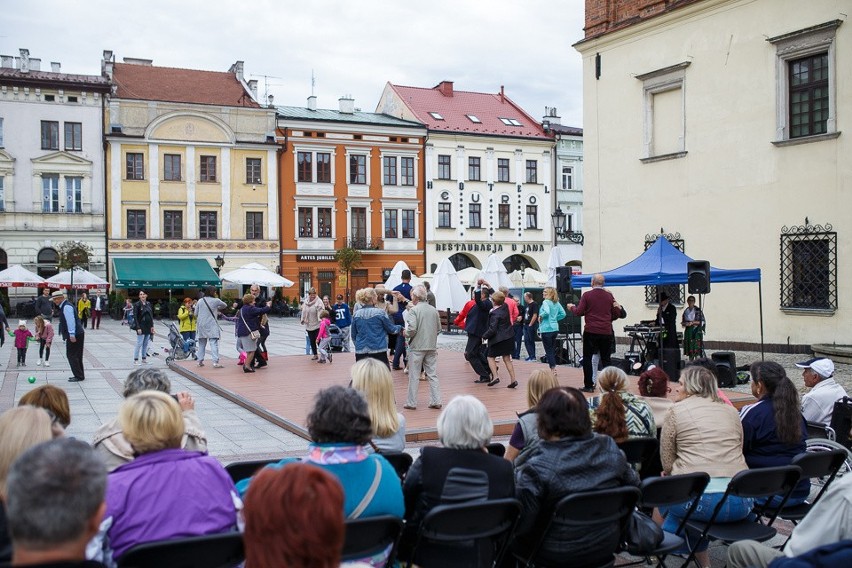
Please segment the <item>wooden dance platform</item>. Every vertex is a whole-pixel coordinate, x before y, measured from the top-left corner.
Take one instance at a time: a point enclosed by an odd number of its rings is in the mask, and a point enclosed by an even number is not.
[[[319,390],[334,385],[349,385],[353,353],[336,353],[332,364],[321,365],[306,355],[274,356],[268,366],[251,374],[244,373],[235,359],[222,358],[223,369],[213,369],[209,362],[203,367],[198,367],[195,361],[176,361],[168,364],[173,370],[204,387],[266,419],[304,438],[310,439],[305,424],[315,395]],[[447,404],[454,396],[465,394],[474,395],[485,404],[494,423],[495,436],[509,436],[517,420],[517,413],[526,410],[526,383],[531,372],[548,366],[535,362],[513,361],[519,384],[517,389],[508,389],[508,374],[501,365],[500,372],[501,382],[493,387],[472,382],[477,378],[460,352],[439,350],[438,355],[438,372],[443,403]],[[437,440],[436,422],[440,411],[428,408],[428,382],[419,382],[417,411],[402,409],[407,397],[408,377],[401,371],[392,371],[398,410],[406,417],[406,439],[410,442]],[[560,365],[557,370],[559,383],[564,386],[583,387],[583,369]],[[737,407],[754,401],[753,396],[733,391],[725,392]],[[630,376],[630,391],[637,392],[635,376]]]

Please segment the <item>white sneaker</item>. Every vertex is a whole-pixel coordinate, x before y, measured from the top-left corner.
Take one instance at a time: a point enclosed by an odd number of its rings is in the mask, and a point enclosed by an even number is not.
[[[39,359],[37,362],[37,366],[41,366],[42,364],[42,359]]]
[[[139,366],[142,364],[138,361],[140,360],[134,360],[134,366]]]
[[[50,365],[49,361],[45,361],[44,364],[45,367],[50,367]]]

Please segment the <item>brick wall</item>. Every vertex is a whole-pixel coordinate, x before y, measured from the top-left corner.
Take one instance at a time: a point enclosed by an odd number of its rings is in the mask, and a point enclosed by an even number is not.
[[[597,37],[616,30],[627,27],[639,22],[702,0],[586,0],[585,7],[585,39]]]

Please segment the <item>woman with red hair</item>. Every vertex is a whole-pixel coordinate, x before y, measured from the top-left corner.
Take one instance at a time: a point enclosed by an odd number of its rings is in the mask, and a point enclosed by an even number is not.
[[[667,397],[670,390],[670,378],[661,367],[652,366],[639,375],[638,384],[638,389],[641,396],[650,408],[652,412],[656,426],[661,429],[669,410],[675,402]]]
[[[343,514],[344,493],[341,485],[333,475],[316,466],[303,463],[291,463],[280,469],[265,468],[254,477],[244,501],[246,568],[277,568],[281,566],[292,568],[335,568],[339,567],[345,532]]]

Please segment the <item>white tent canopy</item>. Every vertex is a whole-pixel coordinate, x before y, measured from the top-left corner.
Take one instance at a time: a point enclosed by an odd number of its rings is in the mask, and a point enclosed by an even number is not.
[[[277,288],[293,286],[294,282],[284,277],[277,274],[258,263],[250,263],[237,269],[221,275],[221,280],[243,285],[248,285],[255,284],[265,287],[275,287]]]
[[[460,311],[463,307],[470,297],[464,288],[451,262],[445,258],[441,262],[435,272],[432,284],[432,291],[435,295],[436,301],[436,308],[439,310],[445,310],[448,308],[454,311]]]
[[[559,267],[565,266],[565,262],[562,256],[561,251],[557,246],[552,247],[547,267],[547,286],[556,288],[556,269]]]
[[[472,285],[476,283],[476,280],[481,271],[479,268],[473,267],[468,267],[461,270],[456,273],[459,279],[463,285]]]
[[[0,287],[42,287],[45,283],[45,279],[38,275],[24,268],[20,265],[13,265],[0,272]]]
[[[487,259],[485,266],[479,274],[478,278],[482,278],[495,290],[502,286],[509,288],[512,287],[512,282],[509,278],[508,274],[502,262],[495,254],[491,254]]]
[[[403,261],[398,261],[392,270],[390,275],[384,285],[387,290],[391,290],[402,283],[401,275],[403,270],[410,270],[407,264]],[[422,284],[424,282],[420,278],[412,274],[410,284],[414,286]]]
[[[88,271],[78,267],[76,267],[72,270],[61,272],[47,279],[46,282],[50,287],[80,289],[94,289],[109,288],[109,282],[98,276]]]
[[[544,273],[532,268],[527,268],[522,271],[518,270],[514,271],[508,275],[514,286],[519,287],[539,287],[547,285],[547,275]]]

